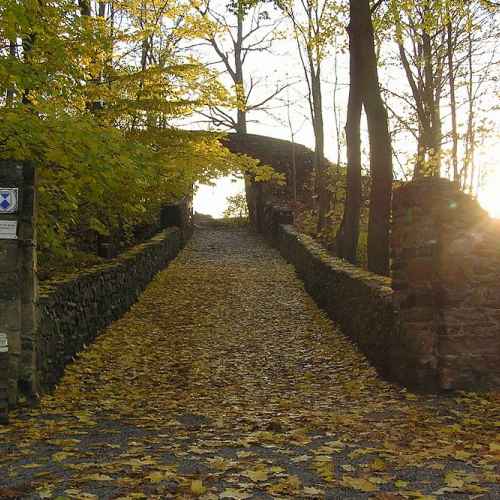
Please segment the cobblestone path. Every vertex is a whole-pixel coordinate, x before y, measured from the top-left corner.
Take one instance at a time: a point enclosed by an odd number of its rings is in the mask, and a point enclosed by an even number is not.
[[[309,298],[290,266],[258,237],[244,228],[200,228],[178,258],[154,280],[130,312],[105,331],[68,369],[53,395],[43,397],[39,406],[14,413],[10,427],[0,428],[0,498],[118,499],[162,498],[380,498],[499,498],[499,442],[500,422],[498,394],[434,396],[413,395],[378,378],[374,370]]]

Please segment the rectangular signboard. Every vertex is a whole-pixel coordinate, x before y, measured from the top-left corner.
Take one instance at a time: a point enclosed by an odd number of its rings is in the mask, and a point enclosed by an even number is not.
[[[18,212],[18,188],[4,188],[0,187],[0,214],[10,214]]]
[[[17,239],[17,226],[18,222],[10,220],[0,220],[0,239]]]
[[[6,334],[2,333],[0,333],[0,353],[7,352],[8,350],[8,338]]]

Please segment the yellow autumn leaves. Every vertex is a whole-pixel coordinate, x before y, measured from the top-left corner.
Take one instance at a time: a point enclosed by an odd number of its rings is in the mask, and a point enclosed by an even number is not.
[[[359,496],[378,500],[441,499],[454,494],[498,496],[500,452],[499,395],[494,393],[441,396],[415,395],[381,380],[359,352],[339,332],[307,295],[291,268],[259,238],[243,228],[221,228],[199,230],[180,256],[154,281],[131,311],[107,330],[66,369],[65,376],[53,394],[43,398],[39,407],[15,413],[10,427],[0,429],[0,477],[22,498],[28,488],[42,498],[87,499],[247,499],[266,495],[275,498],[314,498]]]

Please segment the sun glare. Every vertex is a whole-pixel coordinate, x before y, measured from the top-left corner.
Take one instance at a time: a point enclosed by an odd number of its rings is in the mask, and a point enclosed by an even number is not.
[[[227,197],[244,191],[244,181],[233,176],[228,176],[217,179],[212,186],[204,185],[198,185],[193,201],[194,211],[217,218],[221,218],[227,206]]]
[[[487,180],[478,197],[479,201],[485,210],[487,210],[492,217],[496,218],[500,218],[500,169],[497,169],[488,176]]]

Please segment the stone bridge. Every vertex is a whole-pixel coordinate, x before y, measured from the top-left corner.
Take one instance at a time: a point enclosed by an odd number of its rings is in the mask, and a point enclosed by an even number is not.
[[[12,498],[418,498],[456,494],[500,496],[496,471],[500,373],[500,229],[473,200],[444,179],[424,179],[399,187],[394,196],[391,279],[376,276],[332,257],[319,244],[294,230],[291,211],[261,198],[260,233],[248,227],[202,226],[192,235],[188,208],[182,204],[165,208],[162,218],[164,230],[149,241],[106,263],[73,277],[47,282],[32,296],[20,278],[34,259],[27,233],[18,233],[18,238],[0,240],[0,273],[6,286],[0,296],[0,331],[8,340],[0,353],[0,411],[5,422],[8,392],[11,406],[10,425],[0,429],[0,495]],[[15,179],[0,176],[0,185],[18,183],[20,222],[27,223],[33,215],[30,189],[33,174],[20,168]],[[26,393],[45,392],[36,405],[15,406],[19,384]],[[25,330],[15,313],[27,310],[37,328]],[[484,391],[447,396],[441,393],[459,389]]]

